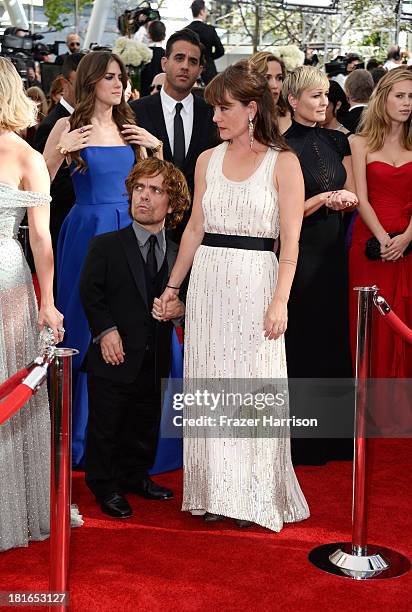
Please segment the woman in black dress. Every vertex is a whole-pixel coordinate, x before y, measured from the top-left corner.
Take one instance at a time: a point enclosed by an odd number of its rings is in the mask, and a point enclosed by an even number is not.
[[[346,136],[338,131],[319,127],[318,123],[324,122],[328,99],[329,81],[323,72],[311,66],[301,66],[287,76],[283,86],[283,95],[289,106],[293,117],[292,125],[285,134],[286,141],[299,157],[305,184],[305,208],[296,273],[289,302],[289,319],[286,337],[286,347],[289,378],[351,378],[352,372],[349,344],[347,268],[342,210],[347,210],[357,204],[357,198],[353,191],[352,169],[349,144]],[[351,459],[351,440],[313,439],[294,439],[292,446],[294,464],[321,465],[332,459]],[[296,392],[291,386],[291,405]]]

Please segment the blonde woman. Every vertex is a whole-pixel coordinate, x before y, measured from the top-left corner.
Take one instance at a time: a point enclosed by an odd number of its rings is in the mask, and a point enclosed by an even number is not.
[[[303,66],[296,69],[286,77],[283,87],[283,93],[293,116],[293,123],[285,134],[286,141],[298,156],[304,177],[305,189],[305,209],[300,240],[299,260],[289,302],[289,324],[286,336],[286,346],[289,376],[293,378],[337,378],[352,377],[349,343],[347,277],[342,211],[357,204],[352,173],[351,153],[347,137],[340,131],[318,127],[324,122],[328,103],[329,82],[324,72],[311,66]],[[339,441],[307,440],[294,440],[293,449],[295,463],[322,464],[331,459],[350,458],[350,445],[345,449]]]
[[[286,76],[286,68],[284,62],[279,58],[270,52],[265,51],[261,51],[254,54],[249,60],[252,64],[267,80],[273,96],[277,113],[277,120],[280,133],[284,133],[291,125],[291,116],[286,103],[282,96],[282,88],[283,82]]]
[[[37,111],[36,105],[26,97],[20,77],[10,60],[0,57],[0,259],[1,263],[0,274],[0,382],[4,381],[33,359],[38,353],[39,328],[50,325],[57,340],[63,340],[63,317],[54,306],[52,286],[53,282],[53,259],[49,229],[49,176],[43,158],[18,136],[18,132],[35,123]],[[49,531],[49,450],[50,434],[47,392],[44,385],[29,403],[0,427],[0,551],[27,545],[29,541],[47,538]],[[38,314],[31,274],[20,246],[15,238],[19,224],[27,211],[30,232],[30,242],[41,292],[41,306]]]
[[[379,81],[365,113],[359,134],[352,137],[351,142],[357,190],[359,197],[359,215],[355,222],[350,253],[350,287],[361,285],[376,285],[400,317],[412,328],[412,257],[410,245],[412,241],[412,123],[412,71],[401,67],[390,71]],[[373,333],[375,350],[372,354],[372,376],[378,378],[412,378],[412,347],[392,332],[380,318],[376,316]],[[356,295],[351,293],[351,324],[352,348],[355,349],[356,331]]]

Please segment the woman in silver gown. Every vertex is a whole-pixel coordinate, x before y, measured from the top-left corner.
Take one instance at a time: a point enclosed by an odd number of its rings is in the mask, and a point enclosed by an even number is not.
[[[35,123],[36,105],[25,96],[21,79],[11,62],[0,56],[0,382],[5,381],[38,354],[39,329],[46,325],[52,328],[56,341],[63,340],[63,317],[54,306],[52,286],[53,276],[53,259],[49,229],[49,175],[43,158],[18,136],[17,132]],[[0,426],[0,551],[27,545],[30,540],[43,540],[49,534],[49,478],[50,432],[47,391],[44,387],[17,413]],[[41,307],[38,313],[30,271],[16,237],[19,225],[27,210],[31,245],[41,292]]]

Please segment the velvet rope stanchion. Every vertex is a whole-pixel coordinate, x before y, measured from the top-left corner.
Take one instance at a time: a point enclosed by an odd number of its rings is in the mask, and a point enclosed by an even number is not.
[[[50,389],[52,420],[52,444],[50,512],[50,525],[51,529],[50,542],[50,566],[49,589],[52,592],[67,594],[64,603],[49,608],[52,612],[63,611],[68,607],[69,573],[70,523],[71,491],[71,420],[72,398],[72,356],[78,354],[78,350],[66,348],[54,350],[54,360],[51,371]]]
[[[412,330],[394,313],[389,305],[386,301],[383,296],[376,294],[373,299],[375,305],[387,324],[392,328],[394,332],[400,336],[407,342],[412,344]]]
[[[344,542],[321,545],[310,552],[309,559],[315,566],[324,571],[339,576],[359,580],[381,579],[397,577],[409,571],[411,566],[409,561],[406,557],[394,550],[379,546],[367,544],[367,504],[366,493],[368,441],[365,430],[365,420],[368,402],[367,385],[370,374],[370,362],[372,331],[373,303],[378,290],[376,286],[355,288],[358,292],[358,317],[356,363],[355,433],[354,444],[353,494],[352,511],[352,543]]]

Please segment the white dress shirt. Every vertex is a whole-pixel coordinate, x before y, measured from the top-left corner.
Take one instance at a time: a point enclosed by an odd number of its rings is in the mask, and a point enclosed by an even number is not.
[[[141,25],[133,37],[137,42],[142,43],[148,46],[150,45],[152,41],[151,40],[148,34],[148,32],[144,25]]]
[[[169,96],[162,87],[160,93],[162,108],[166,126],[166,128],[172,154],[174,153],[174,119],[176,112],[175,108],[178,101]],[[187,156],[193,129],[194,105],[193,93],[190,93],[187,97],[180,101],[183,106],[180,113],[182,118],[185,138],[185,153]]]
[[[62,96],[59,103],[72,115],[74,111],[74,109]]]

